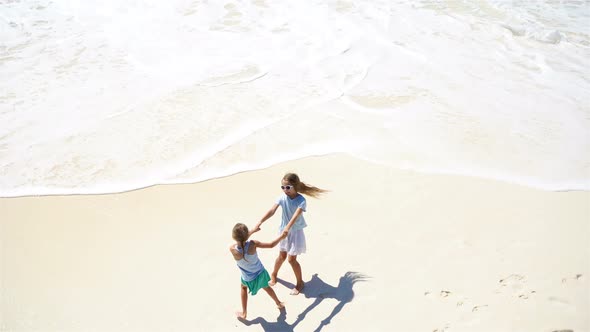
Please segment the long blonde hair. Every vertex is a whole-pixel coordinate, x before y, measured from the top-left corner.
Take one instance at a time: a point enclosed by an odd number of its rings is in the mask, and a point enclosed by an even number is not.
[[[311,185],[309,185],[301,181],[298,175],[294,173],[288,173],[284,175],[283,180],[289,182],[289,184],[293,185],[296,191],[303,194],[307,195],[311,197],[318,198],[319,196],[328,191]]]

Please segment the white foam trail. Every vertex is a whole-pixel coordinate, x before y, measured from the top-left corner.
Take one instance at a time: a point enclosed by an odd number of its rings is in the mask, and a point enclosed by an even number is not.
[[[343,153],[392,166],[429,172],[492,178],[550,190],[590,189],[590,125],[589,32],[590,3],[576,3],[483,1],[431,2],[400,1],[298,2],[272,3],[263,1],[224,3],[182,0],[129,2],[109,1],[96,2],[33,0],[2,3],[0,40],[0,196],[120,192],[161,183],[194,182],[260,168],[296,158],[333,153]]]

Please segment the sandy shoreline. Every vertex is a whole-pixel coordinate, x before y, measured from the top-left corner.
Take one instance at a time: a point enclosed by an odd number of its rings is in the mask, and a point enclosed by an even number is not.
[[[0,199],[1,280],[1,331],[274,331],[552,331],[557,330],[590,331],[590,192],[548,192],[496,181],[456,176],[422,174],[388,168],[339,155],[296,160],[266,169],[196,184],[158,186],[121,194],[103,195],[31,197]],[[279,275],[285,282],[274,287],[288,309],[282,317],[264,293],[249,298],[249,326],[235,320],[233,314],[239,307],[239,273],[227,249],[232,225],[239,220],[253,226],[279,195],[280,176],[290,170],[300,174],[302,180],[332,191],[319,200],[308,198],[307,227],[308,253],[300,257],[306,287],[305,294],[290,297],[288,286],[295,280],[288,264]],[[278,226],[278,213],[255,236],[258,240],[272,239]],[[270,270],[276,253],[275,248],[260,252],[263,263]]]

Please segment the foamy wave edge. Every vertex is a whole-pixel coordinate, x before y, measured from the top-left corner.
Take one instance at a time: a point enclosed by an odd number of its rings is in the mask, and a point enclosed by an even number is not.
[[[466,177],[501,182],[545,191],[560,192],[590,191],[590,180],[585,183],[556,183],[544,182],[539,180],[497,175],[483,175],[474,171],[463,171],[441,170],[426,168],[405,167],[395,166],[342,152],[329,152],[302,156],[293,156],[287,159],[275,160],[243,168],[226,170],[208,174],[189,180],[180,181],[174,180],[161,180],[148,183],[119,185],[101,185],[91,188],[54,188],[42,187],[8,190],[0,189],[0,198],[38,197],[45,196],[103,195],[118,194],[164,185],[190,185],[228,177],[247,172],[263,170],[280,164],[302,159],[335,155],[344,155],[367,162],[403,171],[420,173],[426,175],[451,176]]]

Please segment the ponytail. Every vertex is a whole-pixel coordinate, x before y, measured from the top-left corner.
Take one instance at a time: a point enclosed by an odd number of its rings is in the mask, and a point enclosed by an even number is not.
[[[284,175],[283,180],[287,181],[294,186],[297,192],[307,195],[314,198],[317,198],[324,193],[328,191],[305,183],[301,181],[298,175],[294,173],[288,173]]]
[[[246,250],[245,245],[246,241],[248,238],[249,233],[248,229],[246,225],[242,223],[237,223],[234,227],[232,231],[232,238],[240,243],[240,244],[242,248],[242,258],[247,261],[245,256],[246,254]]]

